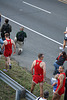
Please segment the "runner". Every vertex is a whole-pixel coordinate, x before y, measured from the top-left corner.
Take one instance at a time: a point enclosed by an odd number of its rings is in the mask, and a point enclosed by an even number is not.
[[[67,28],[66,26],[66,31],[64,32],[64,36],[63,47],[59,47],[60,50],[64,51],[65,45],[66,47],[67,37]]]
[[[45,67],[45,63],[41,61],[43,60],[44,56],[43,54],[40,54],[38,55],[38,60],[34,60],[31,67],[31,73],[32,73],[33,80],[32,80],[31,92],[33,92],[35,85],[39,83],[39,86],[40,86],[40,97],[42,97],[43,96],[43,84],[45,80],[45,77],[46,77],[46,67]],[[34,70],[34,71],[33,71]],[[34,73],[33,72],[34,72]]]
[[[58,79],[58,83],[56,91],[54,93],[52,100],[60,100],[61,95],[64,94],[65,88],[65,84],[66,76],[64,72],[64,66],[60,66],[59,69],[60,75],[59,73]]]
[[[9,69],[11,69],[11,66],[10,57],[12,53],[12,44],[14,48],[14,54],[16,51],[16,47],[14,41],[11,39],[9,39],[9,34],[7,32],[5,35],[5,39],[7,40],[4,40],[4,43],[2,47],[2,51],[4,49],[4,54],[6,62],[5,65],[6,69],[3,70],[7,72],[7,68],[9,64]],[[5,49],[3,48],[5,47]]]

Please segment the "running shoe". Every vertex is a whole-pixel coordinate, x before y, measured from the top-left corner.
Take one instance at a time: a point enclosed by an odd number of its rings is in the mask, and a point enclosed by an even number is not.
[[[63,47],[59,47],[60,50],[64,51]]]
[[[13,66],[9,65],[9,69],[13,68],[11,67]]]
[[[22,54],[21,53],[21,50],[19,50],[18,55]]]

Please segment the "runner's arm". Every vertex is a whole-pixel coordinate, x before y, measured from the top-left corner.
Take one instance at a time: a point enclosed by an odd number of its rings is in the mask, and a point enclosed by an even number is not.
[[[31,73],[33,76],[33,69],[36,61],[34,60],[31,67]]]
[[[11,40],[11,42],[14,48],[14,53],[16,53],[16,46],[13,40]]]
[[[7,46],[7,41],[5,40],[2,42],[4,43],[1,48],[3,50],[5,46],[6,44]]]
[[[46,76],[46,65],[43,61],[43,70],[44,80]]]
[[[5,46],[4,43],[1,48],[3,50]]]

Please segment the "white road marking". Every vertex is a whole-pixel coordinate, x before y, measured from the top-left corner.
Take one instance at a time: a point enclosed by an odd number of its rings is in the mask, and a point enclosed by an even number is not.
[[[31,31],[47,39],[53,42],[62,46],[63,44],[51,38],[46,36],[47,35],[43,35],[43,34],[36,31],[28,27],[17,22],[3,15],[0,15],[4,18],[6,18],[18,25],[21,26],[22,26],[30,31]]]
[[[52,13],[48,11],[36,6],[31,4],[24,1],[23,2],[23,3],[35,8],[36,8],[47,13],[51,14]]]

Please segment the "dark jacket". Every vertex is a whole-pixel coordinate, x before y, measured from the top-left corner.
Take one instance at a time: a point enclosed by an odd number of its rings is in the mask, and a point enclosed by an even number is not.
[[[63,65],[66,60],[67,62],[67,57],[66,59],[62,56],[64,55],[60,55],[56,58],[57,62],[55,62],[59,65]]]
[[[12,28],[10,24],[6,23],[4,23],[1,28],[1,37],[4,38],[5,37],[5,33],[9,33],[10,36],[10,32],[12,31]]]
[[[16,34],[17,40],[17,41],[21,41],[17,39],[19,38],[18,37],[19,35],[23,36],[23,40],[22,43],[24,40],[24,38],[27,38],[27,36],[26,32],[22,31],[20,31]],[[21,35],[22,34],[24,35]]]

